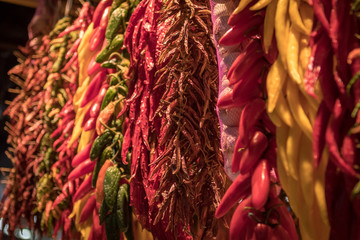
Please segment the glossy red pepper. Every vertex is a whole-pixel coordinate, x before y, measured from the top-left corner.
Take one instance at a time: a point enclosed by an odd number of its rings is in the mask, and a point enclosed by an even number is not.
[[[80,106],[83,107],[96,97],[100,90],[102,84],[106,79],[106,74],[107,74],[105,70],[101,70],[103,71],[98,72],[92,80],[87,89]]]
[[[80,163],[84,161],[90,157],[90,152],[92,145],[93,142],[92,141],[84,147],[72,160],[71,164],[74,168],[78,166]]]
[[[240,168],[239,166],[240,173],[245,174],[251,171],[252,169],[257,163],[263,154],[268,145],[268,140],[266,136],[260,131],[257,131],[252,138],[247,149],[245,151],[240,161]]]
[[[83,197],[91,191],[92,187],[91,183],[92,179],[92,174],[91,174],[82,182],[77,190],[74,195],[72,201],[75,202]]]
[[[112,0],[101,0],[98,4],[94,12],[92,20],[93,24],[93,27],[96,28],[98,27],[101,21],[102,16],[103,16],[106,9],[112,4]]]
[[[244,208],[247,207],[252,207],[251,202],[251,196],[250,196],[246,198],[238,205],[238,206],[235,211],[230,222],[229,237],[230,240],[239,240],[246,239],[246,234],[249,230],[253,231],[254,228],[256,223],[251,219],[248,216],[248,212],[249,214],[250,210]]]
[[[252,174],[251,179],[252,205],[257,209],[261,209],[265,204],[268,198],[270,186],[270,169],[268,161],[266,159],[262,159],[257,165],[254,170]]]
[[[234,205],[236,203],[247,195],[248,195],[250,191],[250,187],[251,179],[249,174],[244,175],[240,174],[239,174],[234,181],[230,186],[221,200],[220,204],[219,205],[216,210],[215,215],[216,218],[219,218],[225,215]]]
[[[91,215],[92,217],[93,210],[96,209],[96,202],[95,195],[92,195],[87,201],[83,208],[82,208],[79,220],[79,223],[81,223],[88,219]]]

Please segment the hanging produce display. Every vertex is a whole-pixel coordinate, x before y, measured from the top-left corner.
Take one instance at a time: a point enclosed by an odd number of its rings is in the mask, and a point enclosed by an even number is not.
[[[4,113],[10,119],[5,128],[9,132],[7,154],[13,164],[0,204],[1,239],[7,224],[7,235],[14,240],[16,229],[29,228],[38,234],[65,239],[313,239],[360,239],[358,228],[360,212],[360,174],[358,168],[359,101],[358,82],[360,74],[359,1],[299,0],[214,0],[210,1],[188,0],[101,0],[94,6],[89,2],[83,2],[75,17],[66,16],[59,20],[48,35],[32,39],[22,51],[19,64],[9,71],[10,77],[20,88],[9,90],[17,94]]]

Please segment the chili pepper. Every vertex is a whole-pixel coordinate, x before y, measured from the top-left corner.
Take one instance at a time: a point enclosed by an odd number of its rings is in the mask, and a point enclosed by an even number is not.
[[[273,229],[268,225],[261,223],[257,223],[254,229],[254,236],[253,234],[254,240],[261,239],[274,239],[272,235]]]
[[[87,74],[90,76],[94,75],[94,74],[99,74],[100,71],[103,72],[105,71],[101,71],[102,69],[101,70],[101,65],[95,61],[96,55],[94,55],[91,60],[88,66],[87,70]],[[96,77],[96,75],[95,76],[93,80],[92,80],[93,82]]]
[[[111,167],[107,168],[103,182],[104,200],[108,206],[110,210],[112,210],[116,201],[119,184],[119,181],[121,177],[121,173],[119,169],[115,166],[109,166]]]
[[[241,0],[238,5],[236,9],[234,10],[232,14],[237,14],[244,10],[246,7],[252,0]]]
[[[112,161],[107,159],[101,168],[99,172],[97,182],[96,181],[95,194],[97,203],[102,203],[104,198],[104,192],[103,185],[105,174],[107,170],[109,167],[114,165]],[[90,181],[90,185],[91,187],[91,183]]]
[[[220,204],[219,205],[216,210],[215,215],[216,218],[220,218],[224,216],[233,206],[236,203],[241,199],[248,195],[250,191],[250,187],[251,179],[249,174],[239,174],[234,181],[230,186],[221,200]]]
[[[115,102],[110,102],[100,113],[97,119],[96,126],[96,131],[98,135],[102,135],[102,132],[103,134],[105,127],[101,124],[108,124],[114,116],[115,107],[117,103]]]
[[[313,130],[313,151],[314,167],[318,167],[325,145],[325,139],[326,127],[328,124],[329,119],[330,115],[330,112],[327,107],[325,102],[323,101],[322,101],[318,109],[317,115],[314,123]]]
[[[242,42],[246,39],[253,35],[253,33],[258,29],[256,29],[260,24],[263,20],[263,17],[259,16],[260,15],[256,15],[252,17],[244,24],[238,24],[231,28],[220,38],[219,43],[220,45],[227,46],[236,45]]]
[[[107,91],[105,96],[101,105],[101,110],[103,110],[109,103],[110,102],[114,99],[117,93],[117,88],[116,86],[112,86],[110,87],[109,87]]]
[[[104,148],[109,144],[110,144],[114,137],[113,133],[110,131],[105,131],[104,133],[96,138],[91,148],[90,155],[90,159],[93,160],[94,160],[99,157]]]
[[[229,239],[232,240],[246,239],[246,233],[248,230],[252,230],[255,226],[255,222],[248,217],[249,210],[245,209],[245,207],[251,207],[251,196],[250,196],[246,198],[245,198],[237,207],[232,217],[230,224]]]
[[[293,239],[291,238],[290,238],[289,233],[281,226],[283,225],[277,225],[273,230],[273,234],[276,238],[277,239]],[[295,239],[297,239],[296,237]]]
[[[75,193],[72,199],[73,203],[74,203],[85,196],[85,195],[89,193],[92,188],[91,184],[92,174],[91,174],[85,178],[85,179],[81,184]]]
[[[117,217],[116,213],[113,212],[109,214],[105,220],[105,225],[106,239],[111,240],[115,240],[119,239],[120,231],[119,227],[118,229],[118,224]]]
[[[256,131],[251,140],[248,147],[245,151],[240,161],[240,168],[239,166],[240,173],[245,174],[249,172],[256,164],[264,152],[268,145],[268,140],[266,136],[260,131]]]
[[[56,209],[54,208],[68,197],[64,194],[64,193],[60,193],[54,201],[52,205],[52,209]]]
[[[97,210],[96,207],[93,211],[93,223],[94,233],[95,239],[102,239],[101,236],[102,232],[102,228],[99,222],[99,215]]]
[[[255,168],[252,174],[251,179],[252,192],[251,196],[252,200],[252,205],[257,209],[261,209],[265,204],[268,198],[269,191],[270,187],[270,170],[268,161],[265,159],[261,159]]]
[[[93,99],[94,99],[97,94],[99,93],[101,86],[102,82],[106,79],[106,71],[103,70],[96,74],[94,78],[91,82],[86,90],[86,92],[82,100],[80,107],[84,107],[87,104]]]
[[[69,173],[68,178],[69,181],[73,180],[93,171],[96,163],[92,161],[89,159],[86,160],[82,162],[75,168]]]
[[[95,209],[96,205],[95,195],[92,195],[87,201],[83,208],[82,208],[79,220],[79,223],[81,223],[88,219],[92,214],[94,209]]]
[[[124,233],[128,231],[130,225],[129,223],[131,219],[131,214],[129,206],[130,194],[129,189],[130,191],[130,188],[128,184],[122,184],[119,188],[117,195],[117,207],[116,211],[119,225],[120,231]]]
[[[242,145],[245,146],[249,141],[251,137],[249,134],[250,134],[250,129],[252,129],[258,121],[262,113],[264,112],[265,108],[265,102],[263,99],[257,98],[245,106],[241,114],[239,125],[239,137]]]
[[[94,12],[92,20],[94,29],[98,27],[105,13],[105,11],[109,11],[111,9],[107,10],[110,5],[111,7],[112,1],[110,0],[101,0],[97,6]]]
[[[125,19],[128,13],[127,8],[126,10],[127,3],[126,2],[121,4],[123,5],[125,4],[126,6],[120,6],[113,11],[112,12],[109,18],[109,21],[106,29],[105,36],[108,42],[112,41],[112,39],[113,39],[120,28],[122,26],[123,26],[125,30]]]
[[[76,51],[72,56],[71,58],[61,70],[62,73],[67,71],[71,66],[73,66],[74,63],[77,59],[78,61],[78,52]]]
[[[280,224],[288,233],[290,237],[290,238],[287,239],[292,239],[296,240],[298,239],[298,235],[296,229],[296,227],[293,220],[291,215],[286,206],[279,198],[273,198],[269,204],[269,207],[274,207],[276,211],[278,211],[280,218]]]
[[[117,34],[112,40],[106,47],[102,49],[102,51],[98,54],[96,58],[96,62],[101,63],[108,59],[110,55],[114,52],[118,50],[122,47],[124,39],[124,35],[122,34]]]
[[[92,182],[92,186],[95,187],[96,185],[97,180],[99,172],[106,160],[112,159],[113,155],[113,150],[111,146],[107,147],[103,150],[99,159],[97,160],[95,168],[93,174]]]
[[[101,110],[100,105],[103,100],[104,97],[107,92],[107,90],[109,86],[106,82],[102,87],[97,97],[95,102],[91,108],[90,113],[90,117],[96,118],[99,114],[100,110]]]
[[[233,173],[235,173],[239,171],[240,160],[241,160],[243,154],[246,146],[241,143],[241,139],[242,138],[238,137],[236,142],[235,144],[234,151],[231,163],[231,169]]]
[[[90,142],[77,154],[75,156],[72,160],[72,164],[71,162],[72,167],[77,167],[80,163],[84,161],[90,157],[90,151],[92,147],[93,142]]]
[[[84,126],[83,130],[85,131],[89,131],[95,129],[96,123],[96,118],[90,118],[86,123]]]

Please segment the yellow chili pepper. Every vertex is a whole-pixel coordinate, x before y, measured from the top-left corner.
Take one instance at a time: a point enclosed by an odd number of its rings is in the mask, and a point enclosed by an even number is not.
[[[250,7],[250,10],[257,11],[255,10],[259,10],[265,7],[273,1],[271,0],[259,0],[257,3]]]
[[[304,196],[306,196],[305,199],[305,204],[309,207],[313,206],[314,194],[314,170],[312,156],[312,140],[309,139],[305,137],[303,137],[302,139],[301,137],[301,142],[299,145],[299,150],[300,148],[299,155],[300,160],[299,165],[299,173],[301,188]]]
[[[288,17],[287,18],[288,10],[289,0],[278,0],[277,7],[275,15],[275,34],[278,48],[280,57],[283,65],[285,69],[287,69],[286,62],[287,64],[286,59],[288,40],[288,35],[290,24]]]
[[[299,170],[299,146],[302,135],[302,131],[301,130],[297,124],[294,124],[294,126],[290,128],[288,137],[286,143],[286,153],[288,161],[289,169],[289,173],[290,177],[297,181],[298,181],[299,177],[298,168]]]
[[[274,18],[276,10],[277,4],[277,0],[272,0],[270,4],[267,6],[264,21],[264,34],[263,41],[265,53],[268,53],[269,48],[271,45],[272,40],[273,38],[274,30],[275,18]]]
[[[293,117],[290,110],[288,103],[283,94],[283,91],[281,91],[278,97],[277,105],[276,105],[275,109],[278,113],[278,115],[287,126],[292,127],[294,126],[294,122]]]
[[[302,82],[298,71],[299,51],[300,33],[292,26],[291,25],[290,29],[288,41],[287,54],[287,60],[288,72],[290,76],[297,84],[301,84]]]
[[[311,30],[311,29],[306,28],[304,24],[300,15],[299,8],[300,3],[299,0],[289,0],[289,14],[291,21],[291,25],[294,26],[296,30],[306,35],[310,34]]]
[[[279,57],[278,58],[271,67],[268,74],[266,82],[267,89],[268,95],[268,100],[267,111],[271,113],[274,109],[276,105],[279,95],[284,83],[286,77],[286,73],[284,69],[283,65]]]
[[[232,14],[237,14],[241,12],[252,0],[240,0],[240,1],[236,9],[234,10]]]
[[[308,139],[312,139],[312,127],[308,118],[304,111],[303,107],[299,103],[299,91],[295,84],[291,81],[287,81],[287,85],[286,92],[288,99],[289,106],[295,120],[308,138]]]

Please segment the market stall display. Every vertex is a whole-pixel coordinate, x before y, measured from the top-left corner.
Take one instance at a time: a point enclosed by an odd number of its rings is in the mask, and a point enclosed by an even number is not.
[[[11,118],[6,126],[10,147],[6,154],[14,162],[0,206],[0,217],[8,227],[8,236],[13,239],[15,229],[24,227],[54,238],[60,234],[63,239],[317,239],[360,239],[358,227],[360,212],[359,149],[359,102],[358,81],[360,74],[359,1],[299,0],[218,0],[210,1],[188,0],[103,0],[93,3],[83,1],[75,16],[63,16],[46,36],[31,38],[26,47],[20,49],[24,55],[8,74],[20,88],[11,91],[18,93],[5,112]]]

